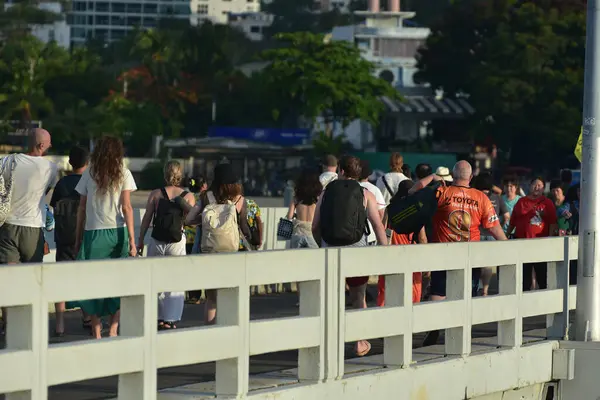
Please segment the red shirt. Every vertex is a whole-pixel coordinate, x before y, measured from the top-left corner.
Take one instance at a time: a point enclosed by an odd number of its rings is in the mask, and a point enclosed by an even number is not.
[[[514,207],[511,217],[510,224],[515,227],[515,236],[518,238],[538,238],[550,236],[550,226],[557,224],[557,220],[556,209],[552,201],[544,196],[540,196],[539,198],[535,199],[528,197],[521,198]]]
[[[433,220],[433,241],[445,243],[448,242],[480,241],[480,225],[487,230],[499,224],[499,220],[493,205],[486,194],[476,189],[467,187],[457,186],[442,187],[437,189],[438,208]]]

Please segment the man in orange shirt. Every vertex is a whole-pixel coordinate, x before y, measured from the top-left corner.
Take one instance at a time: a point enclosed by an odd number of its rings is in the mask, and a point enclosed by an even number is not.
[[[488,197],[482,192],[469,186],[472,178],[472,166],[466,161],[459,161],[453,168],[453,186],[440,186],[436,192],[438,207],[433,219],[433,232],[432,243],[465,242],[480,241],[480,226],[487,230],[497,240],[507,240],[493,206]],[[433,301],[446,299],[446,271],[433,271],[431,281],[431,297]],[[435,179],[439,179],[433,174],[417,182],[410,192],[412,193],[425,187]],[[428,333],[423,345],[435,344],[440,333],[436,331]],[[481,269],[473,269],[473,282],[474,292],[476,292]]]

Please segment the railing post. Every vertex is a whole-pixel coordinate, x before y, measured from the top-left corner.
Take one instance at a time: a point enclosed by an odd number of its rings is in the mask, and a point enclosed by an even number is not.
[[[546,315],[546,319],[547,337],[550,339],[561,339],[565,337],[568,327],[568,316],[567,319],[567,323],[565,323],[564,313],[569,314],[568,303],[569,280],[568,275],[569,271],[568,250],[568,241],[567,243],[565,253],[565,261],[555,262],[548,262],[548,268],[547,277],[548,289],[563,289],[563,311],[559,313]],[[565,307],[565,301],[567,302]]]
[[[388,337],[384,338],[384,364],[396,366],[409,367],[412,359],[412,273],[407,272],[402,274],[387,275],[385,278],[385,302],[386,307],[401,307],[405,308],[407,317],[406,321],[402,321],[403,325],[407,326],[405,333],[401,335]]]
[[[323,333],[321,336],[321,346],[299,349],[298,358],[298,377],[300,381],[306,381],[319,382],[323,380],[324,376],[324,355],[325,339]],[[324,302],[323,296],[324,292],[324,282],[319,281],[299,282],[300,292],[300,317],[319,317],[323,315],[324,309],[322,306]],[[326,329],[322,329],[322,334],[325,330]]]
[[[325,290],[324,297],[325,305],[324,316],[325,326],[324,381],[331,381],[341,378],[343,374],[343,369],[339,371],[339,351],[340,329],[339,321],[340,315],[340,292],[345,292],[339,287],[340,277],[340,267],[339,263],[340,257],[339,250],[335,249],[325,249],[325,269],[326,273],[325,280]],[[342,367],[343,365],[343,351],[342,353]],[[342,313],[346,312],[342,307]],[[344,345],[342,337],[342,346]],[[344,301],[341,305],[345,305]]]
[[[498,271],[502,270],[502,274],[499,274],[499,295],[514,295],[518,298],[516,304],[520,305],[522,294],[523,264],[519,262],[514,265],[499,266]],[[498,346],[520,347],[522,343],[522,325],[521,310],[517,306],[515,318],[508,320],[498,322]]]
[[[40,385],[39,379],[40,370],[46,368],[45,364],[40,365],[40,354],[47,349],[47,341],[45,347],[39,343],[41,329],[45,329],[47,332],[48,324],[46,320],[45,328],[39,326],[41,321],[38,315],[36,315],[37,307],[34,305],[7,307],[7,314],[5,317],[7,321],[6,334],[6,350],[31,350],[34,370],[30,371],[23,371],[23,373],[31,373],[34,377],[31,390],[6,394],[6,400],[39,400],[47,398],[47,390],[45,385]]]
[[[472,270],[469,257],[469,263],[464,269],[447,271],[446,300],[463,300],[465,307],[465,317],[463,326],[445,329],[445,353],[451,355],[469,355],[471,351],[471,293],[472,289],[471,278]]]
[[[249,323],[250,315],[249,308],[250,288],[244,282],[243,286],[232,288],[218,289],[217,294],[217,324],[221,326],[238,326],[239,330],[239,356],[234,358],[216,361],[216,396],[235,397],[245,396],[248,391],[249,379]]]
[[[132,399],[155,400],[157,396],[156,342],[157,332],[156,322],[158,318],[157,313],[157,293],[152,293],[150,281],[152,277],[148,275],[148,290],[144,295],[121,297],[121,313],[120,336],[125,337],[144,337],[144,371],[120,375],[118,385],[118,398],[125,400]]]

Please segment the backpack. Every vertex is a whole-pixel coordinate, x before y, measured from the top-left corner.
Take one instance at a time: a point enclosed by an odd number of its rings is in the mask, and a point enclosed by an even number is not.
[[[325,191],[320,209],[320,222],[322,239],[330,246],[345,246],[354,244],[360,241],[367,231],[367,212],[364,205],[364,199],[363,188],[356,180],[335,180],[328,184]]]
[[[14,177],[13,172],[16,166],[15,155],[10,155],[0,160],[0,227],[4,224],[9,215],[11,210],[12,188],[14,181]],[[9,167],[8,177],[5,179],[5,172]]]
[[[74,245],[76,242],[77,212],[80,202],[79,195],[76,196],[63,198],[56,203],[54,209],[55,233],[55,242],[62,245]]]
[[[437,204],[436,191],[430,187],[426,187],[410,195],[406,196],[394,196],[391,200],[386,210],[389,217],[388,224],[397,234],[414,234],[418,235],[421,229],[429,223],[433,217],[437,209]]]
[[[240,229],[238,225],[238,218],[236,205],[230,201],[224,204],[218,204],[212,192],[207,192],[207,196],[209,203],[204,209],[202,215],[202,227],[201,250],[204,253],[219,253],[238,252],[240,244]]]
[[[159,199],[154,216],[153,223],[152,238],[158,241],[166,243],[176,243],[181,241],[183,229],[184,215],[182,208],[169,198],[165,188],[161,188],[163,198]],[[187,191],[183,191],[179,197],[184,198],[188,193]]]

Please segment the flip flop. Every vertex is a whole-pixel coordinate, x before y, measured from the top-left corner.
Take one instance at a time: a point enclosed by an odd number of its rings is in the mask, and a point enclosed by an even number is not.
[[[370,342],[366,341],[367,345],[367,346],[364,350],[360,352],[356,352],[356,354],[358,357],[362,357],[366,355],[370,352],[372,346],[371,346]]]

